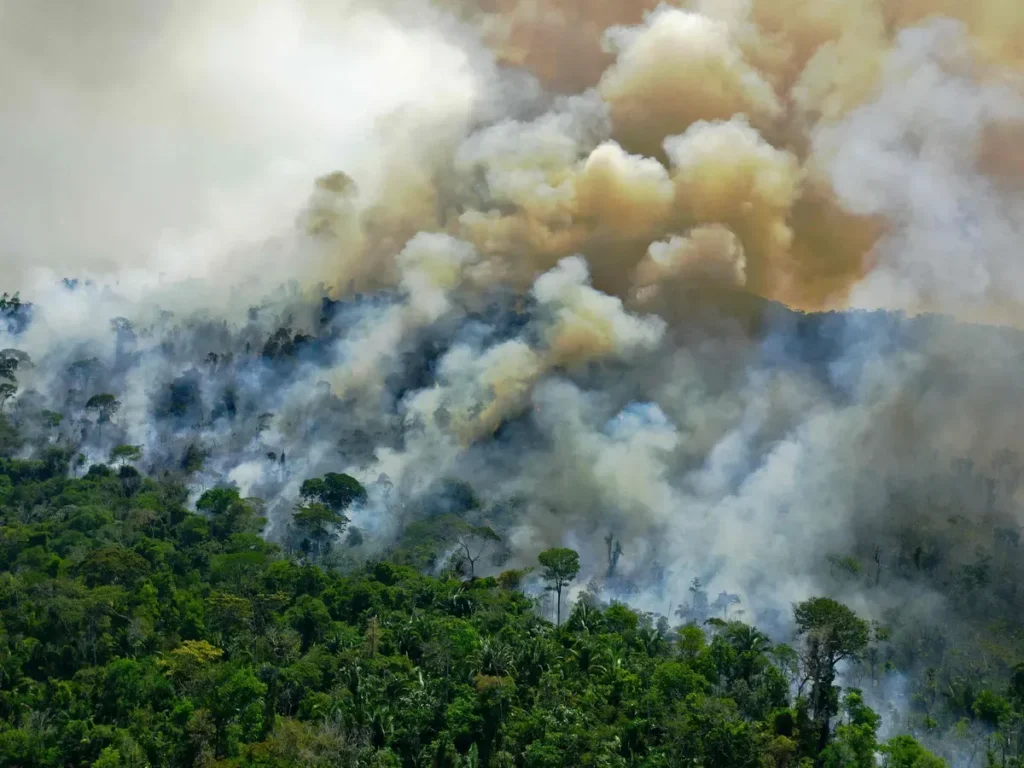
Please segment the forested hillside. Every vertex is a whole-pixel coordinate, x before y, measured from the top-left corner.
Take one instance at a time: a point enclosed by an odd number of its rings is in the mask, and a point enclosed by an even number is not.
[[[171,381],[147,378],[142,410],[125,377],[152,367],[134,346],[152,332],[115,320],[118,353],[108,368],[94,359],[39,365],[13,347],[0,353],[0,394],[9,401],[0,413],[0,568],[3,588],[0,757],[13,766],[128,765],[674,766],[823,766],[835,768],[1019,765],[1024,733],[1024,643],[1019,620],[1021,564],[1015,510],[1023,470],[1015,453],[1003,449],[983,464],[924,452],[883,464],[885,496],[873,498],[880,476],[859,472],[843,503],[856,513],[854,538],[791,526],[792,507],[774,510],[770,492],[749,495],[786,537],[781,552],[759,547],[747,575],[743,553],[717,562],[690,542],[659,539],[670,527],[616,537],[615,507],[585,508],[589,489],[574,484],[556,493],[555,549],[532,549],[519,538],[535,502],[549,491],[509,472],[520,493],[503,497],[494,472],[455,471],[394,490],[386,475],[367,482],[325,468],[358,465],[363,445],[357,406],[322,392],[279,454],[268,423],[295,418],[261,410],[275,390],[301,374],[339,327],[330,315],[346,309],[325,301],[320,338],[269,333],[261,349],[226,334],[216,342],[238,355],[209,353],[202,367],[188,361],[203,350],[206,326],[163,329],[149,354],[194,368]],[[880,313],[800,314],[754,302],[750,316],[768,329],[756,363],[766,374],[832,386],[830,407],[856,413],[858,396],[834,385],[835,337],[869,346],[890,361],[939,337],[962,355],[956,368],[928,366],[906,388],[922,392],[923,409],[955,401],[973,352],[1017,349],[1019,333]],[[471,463],[557,449],[559,437],[542,426],[554,413],[539,410],[501,423]],[[397,403],[435,378],[444,336],[418,355],[407,355],[390,383]],[[592,442],[615,439],[622,429],[660,430],[657,407],[629,404]],[[796,552],[821,598],[789,597],[802,568],[771,558]],[[649,541],[653,551],[690,550],[671,572],[634,556]],[[31,322],[32,307],[6,296],[0,306],[14,332]],[[224,466],[259,466],[257,484],[216,474]],[[338,453],[307,459],[331,423]],[[820,499],[828,503],[845,491],[834,473]],[[391,440],[408,446],[417,427],[404,425]],[[1014,357],[1002,353],[985,364],[1006,366],[1008,387]],[[779,451],[768,433],[762,460],[769,466]],[[641,450],[635,472],[660,459]],[[804,518],[823,531],[838,520]],[[595,369],[571,374],[583,388]],[[50,396],[19,384],[46,383]],[[144,433],[146,446],[123,442]],[[261,338],[256,323],[240,333]],[[567,534],[583,545],[566,549]]]
[[[66,456],[54,449],[41,459],[0,461],[0,763],[12,766],[455,766],[555,768],[566,766],[853,767],[928,768],[944,764],[907,734],[878,742],[879,716],[866,705],[860,689],[839,685],[857,668],[869,669],[861,684],[872,686],[881,672],[874,664],[885,634],[833,599],[815,598],[794,606],[794,637],[773,638],[739,621],[714,620],[672,626],[667,619],[581,598],[558,625],[539,615],[537,601],[521,593],[522,570],[476,579],[450,569],[433,578],[382,559],[345,574],[315,563],[324,543],[344,526],[344,510],[362,488],[338,475],[306,482],[299,550],[292,555],[261,538],[260,504],[224,487],[205,492],[195,513],[186,510],[186,490],[174,477],[146,478],[131,466],[131,451],[117,451],[111,465],[94,465],[80,477],[70,477]],[[1018,738],[1021,685],[1009,690],[978,692],[970,718]],[[580,569],[576,552],[560,548],[541,554],[536,573],[554,590],[572,582]],[[996,765],[1015,765],[1019,743],[994,734],[987,741]]]
[[[135,2],[0,1],[0,766],[344,766],[478,768],[1024,768],[1024,3],[1019,0],[158,0]]]

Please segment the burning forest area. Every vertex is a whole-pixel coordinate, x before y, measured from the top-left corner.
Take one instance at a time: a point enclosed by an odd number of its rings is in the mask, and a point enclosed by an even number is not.
[[[0,764],[15,766],[334,766],[472,768],[971,768],[1024,766],[1024,104],[1024,5],[1014,0],[294,0],[124,3],[0,0]]]

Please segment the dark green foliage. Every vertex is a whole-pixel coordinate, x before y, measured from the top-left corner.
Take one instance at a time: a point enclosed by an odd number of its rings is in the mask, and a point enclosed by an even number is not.
[[[883,768],[944,768],[945,762],[933,754],[927,751],[910,736],[904,735],[893,738],[880,748],[884,757]]]
[[[180,464],[182,471],[189,475],[202,470],[209,453],[203,448],[195,443],[191,443],[186,450],[183,456]]]
[[[22,301],[18,293],[12,295],[6,292],[0,295],[0,328],[12,334],[18,334],[26,328],[31,319],[32,305]]]
[[[872,765],[879,718],[850,690],[833,738],[826,750],[816,750],[820,724],[789,694],[790,650],[743,623],[716,619],[711,632],[691,624],[674,631],[625,605],[577,602],[563,627],[540,618],[536,601],[517,591],[528,571],[509,571],[496,578],[430,578],[409,567],[382,560],[345,575],[291,558],[257,535],[263,523],[259,503],[223,486],[202,494],[194,514],[185,509],[186,490],[168,479],[156,482],[130,467],[93,466],[83,478],[71,479],[59,458],[29,462],[0,459],[0,764],[27,767],[100,766],[351,766],[525,768],[580,766],[624,768],[767,768],[813,764],[853,768]],[[822,650],[821,665],[861,653],[860,619],[838,602],[808,601],[795,610],[802,636]],[[339,534],[346,520],[338,509],[360,497],[347,482],[324,479],[293,519],[319,545]],[[575,580],[580,566],[577,552],[560,548],[541,553],[541,574],[557,591]],[[891,741],[882,749],[889,766],[927,768],[943,764],[908,737]],[[1008,700],[992,694],[975,696],[975,708],[983,721],[1004,722],[1020,697],[1013,689]],[[478,548],[498,536],[488,528],[441,516],[437,521]],[[126,494],[126,472],[136,485]]]
[[[328,473],[321,478],[311,478],[302,483],[300,493],[304,499],[318,502],[337,512],[341,512],[353,504],[365,502],[367,495],[366,490],[358,480],[346,474]]]
[[[219,540],[223,541],[236,534],[257,534],[266,522],[259,514],[250,500],[243,500],[235,488],[222,487],[205,492],[196,503],[197,510],[209,516],[211,534]]]
[[[312,340],[310,336],[300,333],[292,334],[291,329],[282,327],[273,333],[268,339],[264,346],[262,353],[264,357],[273,360],[286,359],[294,356]]]
[[[293,516],[293,524],[304,536],[303,549],[312,552],[316,558],[322,558],[334,535],[340,534],[344,527],[348,522],[348,518],[327,505],[315,502],[298,507]]]
[[[155,404],[154,410],[158,417],[179,419],[198,418],[201,411],[201,386],[199,377],[194,370],[171,382],[160,395]]]
[[[19,365],[27,360],[27,356],[17,350],[1,350],[0,355],[0,409],[17,393],[18,389],[16,375]]]
[[[97,413],[99,422],[104,423],[109,422],[120,408],[121,404],[111,393],[101,393],[91,396],[86,404],[86,409]]]
[[[114,447],[111,451],[109,459],[111,463],[118,463],[123,467],[130,463],[138,462],[142,456],[141,446],[129,445],[119,445]]]
[[[0,458],[8,458],[14,455],[19,449],[22,442],[20,434],[4,413],[0,410]]]
[[[15,382],[16,378],[16,373],[21,362],[25,359],[24,355],[16,350],[2,350],[0,353],[0,379],[4,379],[10,382]]]
[[[11,313],[16,312],[21,308],[22,304],[20,296],[17,292],[12,295],[7,292],[2,293],[4,294],[0,294],[0,313]]]
[[[813,598],[794,606],[794,616],[798,635],[803,641],[801,658],[804,675],[802,684],[809,684],[810,715],[819,733],[816,748],[816,752],[824,752],[828,748],[831,735],[830,720],[838,713],[838,692],[834,685],[837,665],[844,660],[858,661],[867,649],[869,638],[869,624],[858,617],[847,607],[829,598]]]

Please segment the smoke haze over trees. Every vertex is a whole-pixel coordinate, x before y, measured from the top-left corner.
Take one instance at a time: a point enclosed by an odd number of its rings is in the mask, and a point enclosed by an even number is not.
[[[808,684],[809,716],[819,726],[865,727],[864,702],[879,711],[883,733],[912,732],[966,766],[970,746],[1013,729],[979,692],[1005,693],[1022,648],[1022,355],[1024,351],[1024,161],[1024,9],[1009,0],[779,0],[648,2],[290,1],[79,5],[0,0],[0,290],[0,457],[65,468],[72,479],[105,464],[128,499],[151,477],[179,483],[207,523],[192,532],[225,543],[238,526],[332,572],[386,559],[421,572],[479,578],[511,573],[528,594],[543,594],[542,551],[576,551],[579,571],[550,606],[551,619],[567,618],[579,599],[618,600],[672,622],[749,621],[778,642],[804,628],[792,605],[827,595],[870,623],[860,699],[830,700],[833,669]]]

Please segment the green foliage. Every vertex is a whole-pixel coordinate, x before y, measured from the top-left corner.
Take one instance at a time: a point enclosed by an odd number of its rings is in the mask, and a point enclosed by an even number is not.
[[[542,552],[538,556],[538,560],[542,568],[542,578],[548,582],[547,590],[556,592],[556,624],[560,624],[561,601],[562,589],[574,580],[580,571],[579,555],[574,550],[566,548],[553,548]]]
[[[856,578],[861,574],[862,570],[861,563],[855,558],[848,556],[844,557],[837,555],[830,555],[828,558],[831,573],[835,576],[841,576],[849,578]]]
[[[86,404],[86,409],[97,413],[99,422],[104,423],[109,422],[119,409],[121,405],[120,401],[116,399],[114,395],[107,393],[100,393],[90,397]]]
[[[856,767],[872,765],[878,720],[857,691],[848,690],[833,742],[820,751],[814,711],[789,695],[793,651],[742,622],[718,620],[710,633],[695,623],[670,632],[668,625],[622,604],[577,603],[564,626],[555,627],[538,615],[536,603],[517,589],[527,572],[510,570],[496,578],[432,578],[404,565],[382,560],[345,574],[321,568],[309,558],[294,559],[260,537],[260,504],[230,488],[214,488],[200,496],[195,514],[183,507],[187,493],[170,478],[150,479],[130,469],[139,486],[126,496],[123,476],[106,466],[93,467],[83,478],[69,478],[61,462],[0,460],[0,764],[44,768],[63,766],[327,766],[532,768],[538,766],[763,768],[812,764]],[[796,608],[805,674],[813,642],[826,662],[860,654],[859,619],[837,602],[809,601]],[[297,510],[293,522],[311,542],[333,540],[342,530],[345,515],[315,496]],[[555,549],[540,554],[541,575],[557,593],[578,577],[581,562],[573,550]],[[896,740],[881,749],[892,768],[929,768],[943,764],[911,739]],[[493,530],[453,516],[444,536],[465,536],[473,556],[498,538]],[[979,694],[972,699],[978,718],[1003,724],[1019,697]]]
[[[142,451],[141,446],[131,445],[119,445],[114,447],[111,451],[109,459],[110,463],[120,463],[121,466],[139,461],[142,457]]]
[[[13,350],[4,350],[0,352],[0,378],[13,383],[17,380],[15,375],[21,361],[20,355]]]
[[[259,532],[267,520],[261,516],[249,500],[243,500],[235,488],[222,487],[206,491],[196,503],[196,509],[208,515],[210,520],[210,532],[217,539],[223,541],[236,534],[254,534]]]
[[[7,292],[5,292],[0,295],[0,313],[6,314],[18,311],[22,306],[22,302],[20,298],[20,294],[16,291],[13,295]]]
[[[982,690],[975,699],[972,708],[976,717],[990,727],[997,728],[1008,720],[1012,713],[1010,702],[1005,698],[987,690]]]
[[[8,458],[16,454],[21,447],[22,441],[20,434],[2,410],[0,410],[0,458]]]
[[[798,636],[804,637],[814,653],[819,654],[821,663],[833,669],[838,662],[847,659],[858,660],[866,649],[869,639],[869,624],[858,617],[847,607],[830,598],[812,598],[795,606],[794,615]]]
[[[823,753],[828,749],[831,736],[831,719],[838,711],[838,692],[833,684],[839,662],[860,660],[866,652],[870,637],[870,625],[846,606],[832,599],[820,597],[809,599],[793,607],[797,635],[803,642],[801,661],[803,680],[810,684],[809,715],[818,735],[814,744],[805,744],[805,751]]]
[[[202,470],[208,455],[208,451],[195,443],[191,443],[188,447],[181,461],[181,469],[187,474],[192,474]]]
[[[336,512],[341,512],[353,504],[365,502],[367,495],[365,488],[354,478],[346,474],[328,473],[321,478],[311,478],[303,482],[300,491],[301,496],[308,501],[314,501],[326,506]]]
[[[44,410],[40,412],[39,417],[40,422],[46,427],[52,429],[58,427],[64,420],[64,416],[57,412],[49,410]]]
[[[882,719],[863,703],[861,691],[854,689],[847,692],[844,702],[846,720],[837,727],[834,741],[822,752],[822,763],[827,768],[875,768],[875,755],[878,750],[876,735]]]
[[[310,503],[298,507],[293,516],[293,523],[306,537],[303,542],[306,552],[315,547],[315,556],[321,560],[332,537],[340,534],[344,527],[349,521],[347,517],[322,503]]]
[[[881,747],[884,768],[946,768],[946,762],[925,749],[912,737],[908,735],[901,735],[891,739]]]
[[[0,382],[0,408],[3,408],[7,401],[17,393],[17,385],[9,382]]]

